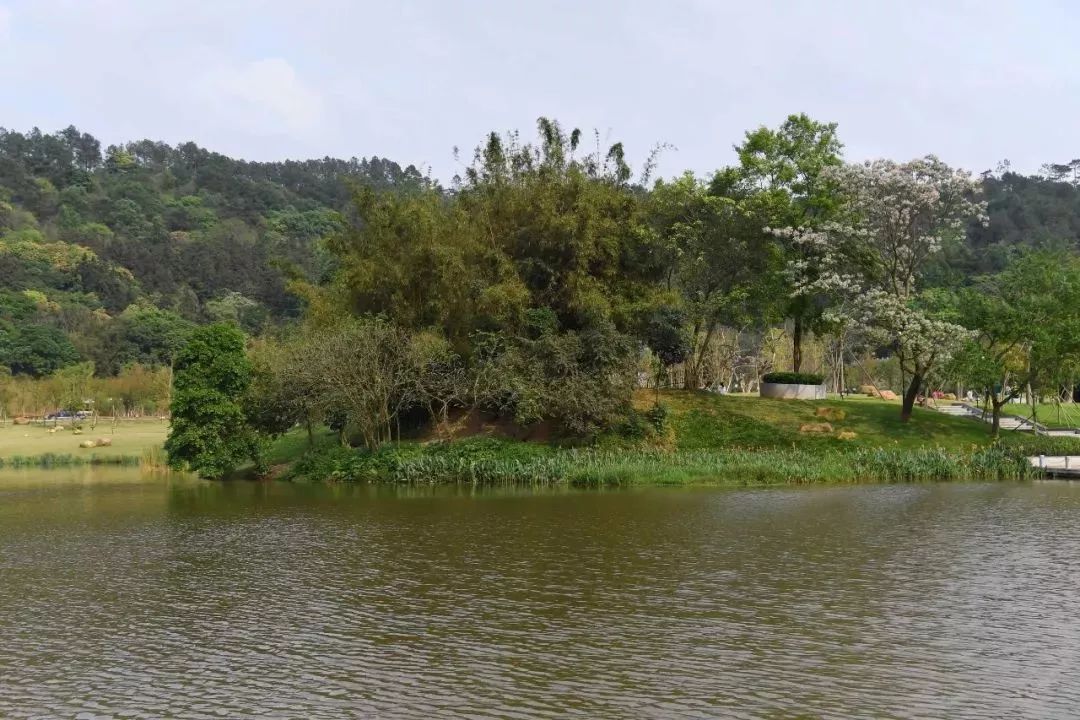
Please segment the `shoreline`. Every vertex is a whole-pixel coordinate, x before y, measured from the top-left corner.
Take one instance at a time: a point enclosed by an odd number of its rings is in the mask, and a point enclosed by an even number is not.
[[[787,485],[975,481],[1025,481],[1040,477],[1039,470],[1029,463],[1026,446],[991,446],[969,450],[888,448],[816,449],[738,449],[680,450],[536,449],[502,441],[484,440],[440,446],[397,446],[372,453],[334,448],[307,453],[279,475],[281,479],[305,482],[342,482],[427,485],[452,484],[493,485],[539,485],[593,487],[630,486],[780,486]]]

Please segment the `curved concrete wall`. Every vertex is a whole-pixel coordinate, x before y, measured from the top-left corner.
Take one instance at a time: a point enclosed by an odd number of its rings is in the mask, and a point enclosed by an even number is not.
[[[826,399],[827,393],[825,384],[814,385],[776,383],[767,383],[763,382],[760,386],[760,397],[783,399],[798,399],[815,400]]]

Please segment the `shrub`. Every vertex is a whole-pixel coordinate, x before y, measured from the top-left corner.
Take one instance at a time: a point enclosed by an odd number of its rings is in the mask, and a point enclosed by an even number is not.
[[[1080,438],[1076,438],[1064,436],[1038,436],[1025,433],[1006,433],[994,444],[1011,457],[1023,458],[1041,455],[1080,455]]]
[[[790,384],[819,385],[823,382],[823,376],[818,374],[806,373],[782,372],[772,372],[764,375],[762,381],[767,383]]]
[[[667,407],[660,404],[656,404],[646,412],[646,417],[649,423],[657,433],[662,433],[667,429],[668,412]]]

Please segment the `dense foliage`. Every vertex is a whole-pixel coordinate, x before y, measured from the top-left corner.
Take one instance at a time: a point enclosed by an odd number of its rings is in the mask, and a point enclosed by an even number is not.
[[[261,462],[259,440],[249,423],[241,403],[251,383],[251,367],[245,353],[243,333],[229,325],[209,325],[197,329],[175,360],[170,432],[165,444],[169,466],[179,469],[189,469],[204,477],[221,477],[246,461]]]
[[[482,422],[510,424],[520,432],[579,441],[642,421],[631,409],[632,390],[644,385],[752,390],[772,372],[808,372],[838,389],[864,384],[901,391],[905,418],[919,397],[942,387],[970,388],[996,406],[1022,393],[1067,396],[1080,372],[1077,338],[1076,266],[1080,248],[1080,165],[1050,165],[1042,176],[1022,176],[1004,167],[976,178],[929,156],[905,162],[845,163],[837,126],[795,114],[775,128],[757,127],[736,146],[737,162],[706,177],[652,178],[653,156],[635,176],[625,149],[541,118],[535,141],[491,133],[449,189],[384,159],[254,163],[230,159],[188,143],[176,147],[145,141],[102,149],[97,139],[71,128],[52,134],[0,131],[0,364],[15,378],[52,378],[77,366],[101,379],[177,366],[174,410],[193,413],[195,355],[216,343],[233,356],[246,345],[249,380],[221,394],[232,404],[214,423],[276,435],[298,424],[334,427],[342,443],[375,448],[422,431],[451,436],[459,425]],[[198,460],[201,429],[181,421],[173,454],[214,473],[239,462],[255,436],[239,434],[220,464]],[[199,329],[211,322],[235,329],[213,341]]]

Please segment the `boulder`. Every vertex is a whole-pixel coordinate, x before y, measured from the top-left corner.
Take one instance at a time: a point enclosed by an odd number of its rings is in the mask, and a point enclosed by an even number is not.
[[[108,447],[112,445],[112,438],[98,438],[96,442],[98,447]]]
[[[16,425],[26,425],[30,424],[31,420],[26,417],[20,416],[13,419],[13,423]]]
[[[79,445],[80,448],[92,448],[96,447],[95,441],[91,440],[82,440]]]
[[[846,411],[842,409],[836,408],[819,407],[815,411],[815,416],[824,418],[836,422],[844,420],[846,417]]]
[[[879,392],[879,397],[883,400],[890,401],[894,401],[898,399],[898,397],[896,393],[890,390],[883,390]]]
[[[801,425],[799,429],[799,433],[810,434],[831,434],[833,431],[833,426],[827,422],[822,423],[806,423]]]
[[[855,439],[857,435],[854,431],[845,430],[839,432],[836,437],[840,440],[847,441]]]

